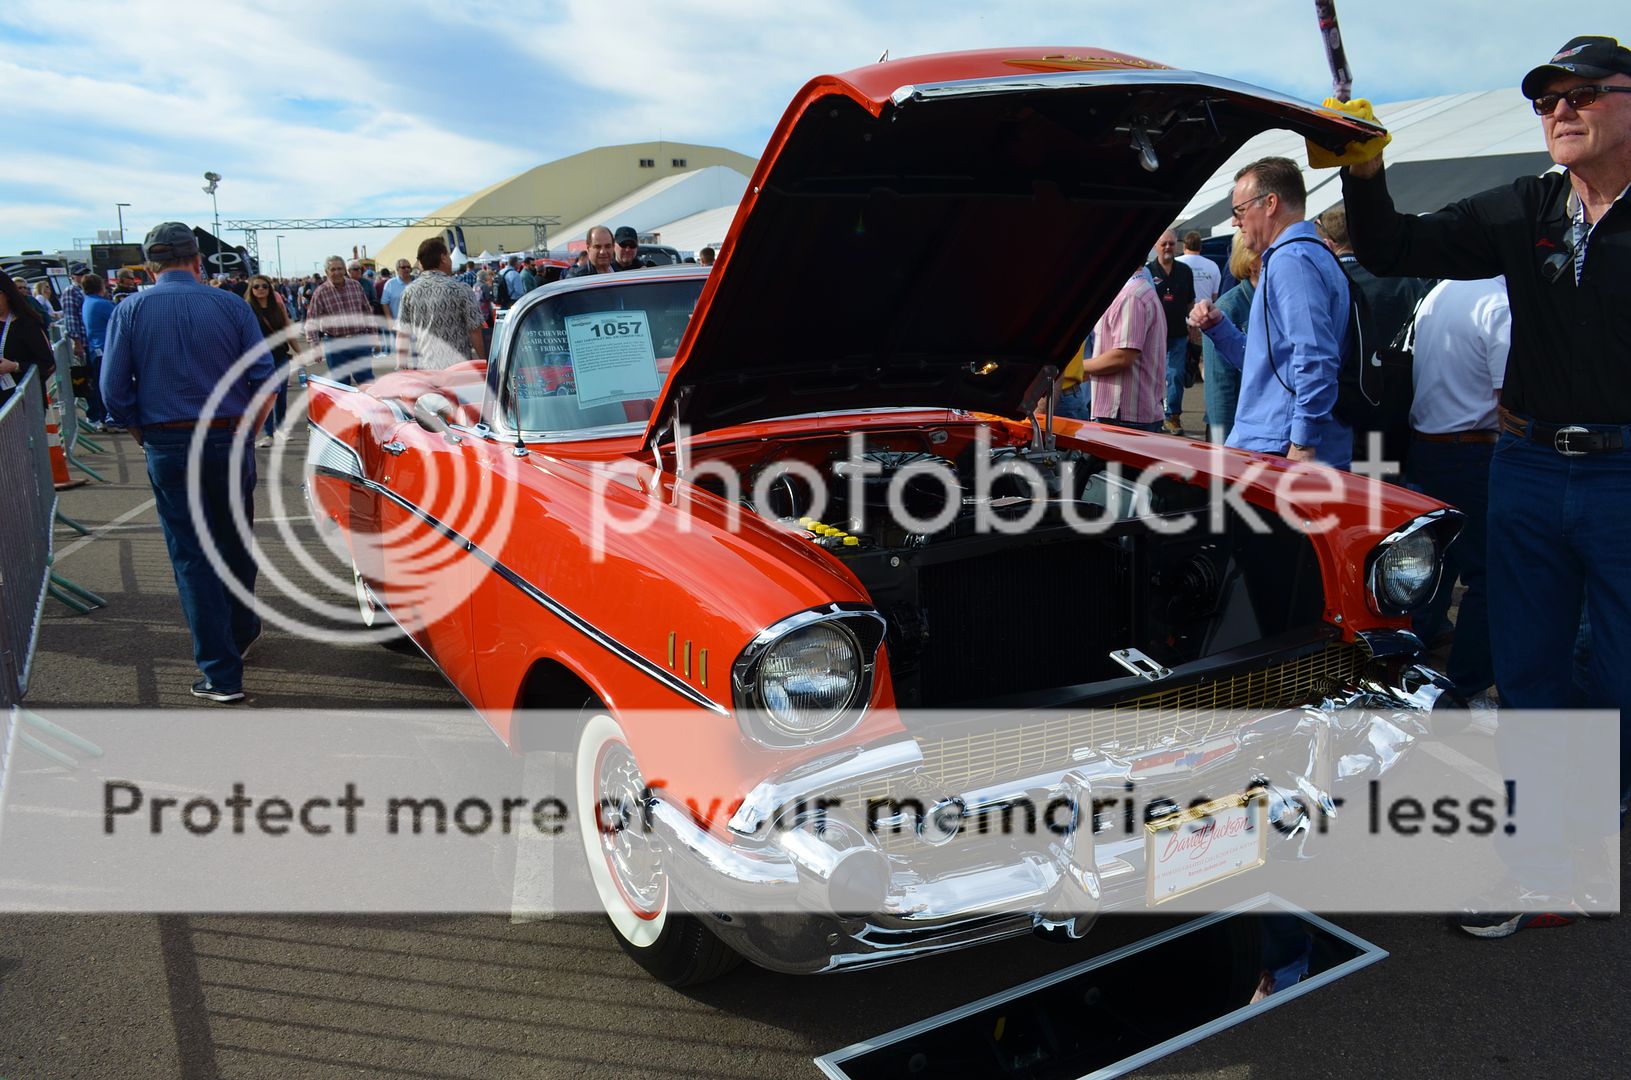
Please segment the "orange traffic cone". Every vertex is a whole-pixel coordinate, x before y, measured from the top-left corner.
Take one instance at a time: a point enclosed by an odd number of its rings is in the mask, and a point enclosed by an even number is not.
[[[54,487],[59,490],[75,487],[85,483],[85,479],[74,479],[69,474],[67,456],[62,442],[57,418],[61,413],[54,407],[46,410],[46,425],[47,443],[50,454]]]

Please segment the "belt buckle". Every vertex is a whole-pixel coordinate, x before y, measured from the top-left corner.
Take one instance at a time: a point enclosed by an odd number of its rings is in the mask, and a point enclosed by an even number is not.
[[[1569,426],[1558,429],[1553,437],[1554,449],[1563,456],[1584,456],[1590,451],[1580,450],[1573,450],[1568,447],[1569,436],[1573,434],[1588,435],[1592,433],[1587,429],[1579,426]]]

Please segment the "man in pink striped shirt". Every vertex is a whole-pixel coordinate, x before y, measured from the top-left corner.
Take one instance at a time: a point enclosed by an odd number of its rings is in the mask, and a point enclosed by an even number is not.
[[[1159,431],[1164,417],[1164,387],[1168,326],[1148,271],[1141,265],[1125,283],[1095,327],[1093,341],[1096,354],[1084,361],[1083,371],[1091,380],[1091,417],[1095,421],[1147,431]]]

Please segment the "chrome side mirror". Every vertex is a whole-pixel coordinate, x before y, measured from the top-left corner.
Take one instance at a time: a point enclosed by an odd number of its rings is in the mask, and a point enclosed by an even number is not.
[[[415,403],[413,413],[415,421],[427,431],[440,434],[446,432],[455,415],[456,407],[445,395],[437,392],[430,392],[420,396]]]

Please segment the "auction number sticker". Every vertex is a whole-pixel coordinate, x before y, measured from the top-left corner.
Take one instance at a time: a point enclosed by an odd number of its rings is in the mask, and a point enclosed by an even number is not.
[[[647,316],[643,309],[580,314],[563,319],[571,354],[580,409],[655,397],[661,387]]]
[[[1247,795],[1234,795],[1173,814],[1146,824],[1146,857],[1147,903],[1153,907],[1264,864],[1267,855],[1266,800],[1260,791]]]

